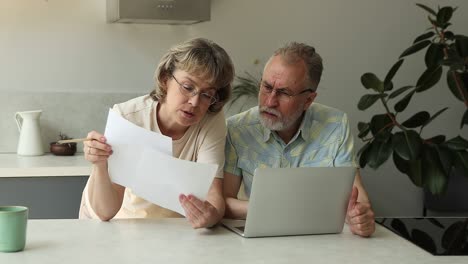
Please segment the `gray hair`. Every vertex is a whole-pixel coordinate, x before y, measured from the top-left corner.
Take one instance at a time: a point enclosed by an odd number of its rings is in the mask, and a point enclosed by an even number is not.
[[[234,66],[229,56],[224,49],[212,41],[201,38],[195,38],[169,48],[171,49],[162,57],[158,66],[155,72],[155,88],[150,94],[153,99],[157,101],[164,102],[167,94],[167,88],[166,83],[171,77],[174,71],[178,69],[182,70],[208,81],[217,89],[216,94],[217,102],[209,107],[208,111],[214,113],[219,112],[230,97],[231,87],[234,77]]]
[[[316,54],[315,48],[303,43],[291,42],[280,48],[275,51],[273,56],[281,55],[286,61],[288,63],[294,64],[301,60],[305,63],[307,68],[308,74],[307,79],[311,86],[310,88],[315,91],[320,81],[323,70],[322,58],[317,52]]]

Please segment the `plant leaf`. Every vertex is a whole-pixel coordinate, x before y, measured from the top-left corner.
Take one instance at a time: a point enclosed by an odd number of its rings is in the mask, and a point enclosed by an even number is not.
[[[442,109],[435,113],[424,125],[425,126],[426,126],[430,123],[442,113],[448,109],[448,107],[446,107]]]
[[[368,108],[374,104],[375,102],[381,98],[384,98],[388,95],[384,93],[385,94],[367,94],[361,97],[360,101],[358,103],[358,109],[360,110],[364,110]]]
[[[441,245],[445,250],[444,255],[463,255],[463,244],[466,244],[467,237],[466,224],[467,220],[464,221],[460,220],[450,225],[444,232],[441,239]]]
[[[435,148],[425,145],[424,144],[422,154],[422,161],[423,163],[422,170],[424,177],[424,186],[433,194],[440,194],[444,193],[447,187],[448,179],[444,168],[441,163],[437,150]]]
[[[436,145],[432,146],[436,149],[439,159],[440,163],[441,164],[444,171],[447,176],[451,175],[452,166],[454,163],[454,155],[453,155],[451,150],[443,146]]]
[[[404,59],[399,59],[391,68],[387,74],[384,80],[385,87],[386,86],[392,81],[392,80],[396,73],[399,69],[403,63],[404,61]],[[389,88],[388,90],[390,90]]]
[[[413,183],[414,184],[419,187],[423,187],[424,185],[424,180],[422,172],[422,164],[421,159],[416,159],[418,160],[410,161],[408,162],[409,166],[408,167],[408,172],[406,173],[410,179]]]
[[[437,14],[437,22],[440,24],[445,24],[449,22],[452,16],[453,12],[453,8],[448,6],[440,9]]]
[[[459,71],[463,71],[465,67],[465,62],[456,49],[456,48],[453,44],[448,46],[447,51],[447,57],[442,61],[443,65],[448,66],[452,70]]]
[[[363,122],[359,122],[358,125],[359,134],[358,135],[359,138],[363,138],[363,137],[367,136],[367,135],[370,130],[370,124],[368,123]]]
[[[443,27],[443,31],[444,30],[453,24],[449,23],[444,23],[446,24],[442,24],[441,27],[442,29]]]
[[[409,170],[409,162],[406,160],[405,160],[398,155],[397,152],[394,151],[393,154],[393,159],[394,163],[399,171],[403,173],[407,174]]]
[[[389,131],[393,128],[392,122],[393,123],[391,118],[386,114],[380,114],[372,117],[370,124],[372,135],[377,136],[378,132]],[[382,128],[387,127],[386,130]]]
[[[463,138],[464,137],[458,136],[456,137],[451,139],[444,143],[444,145],[445,145],[449,148],[456,151],[468,149],[468,141]]]
[[[368,161],[368,155],[370,148],[371,143],[368,143],[362,147],[359,151],[357,155],[359,156],[359,164],[361,168],[365,168],[366,165]]]
[[[391,82],[385,83],[384,84],[384,91],[389,91],[393,89],[393,82],[389,81]]]
[[[361,82],[366,89],[372,89],[380,93],[384,91],[384,87],[383,83],[375,74],[371,73],[366,73],[361,76]]]
[[[432,43],[427,50],[425,56],[425,63],[428,69],[436,66],[442,64],[442,63],[444,59],[443,45],[435,43]]]
[[[430,32],[427,32],[419,36],[414,40],[413,44],[432,37],[436,34],[432,31],[428,31]]]
[[[409,89],[414,87],[412,86],[406,86],[402,87],[396,90],[389,95],[389,99],[394,98],[408,90]]]
[[[396,112],[402,112],[406,108],[410,101],[412,97],[415,92],[415,90],[412,91],[403,97],[400,101],[395,104],[394,108]]]
[[[426,90],[434,86],[440,79],[442,75],[442,67],[439,65],[429,68],[427,68],[425,72],[421,75],[417,82],[417,86],[416,90],[417,92],[421,92]]]
[[[467,108],[462,118],[461,124],[460,125],[460,129],[462,129],[465,124],[468,124],[468,110]]]
[[[468,176],[468,152],[464,151],[457,151],[456,154],[455,165],[456,169],[462,169],[463,173],[467,178]]]
[[[459,78],[461,84],[461,81],[460,74],[453,70],[448,70],[447,73],[447,83],[449,88],[452,93],[458,100],[463,101],[463,98],[457,86],[457,84],[455,78]]]
[[[233,104],[243,96],[258,98],[259,86],[260,83],[258,79],[251,75],[251,74],[247,72],[245,73],[247,77],[237,76],[236,77],[236,83],[233,85],[232,90],[231,98],[229,102],[231,106]]]
[[[396,218],[392,220],[391,225],[392,228],[403,237],[407,239],[410,239],[410,236],[404,223],[399,219]]]
[[[425,5],[417,3],[416,5],[423,9],[429,13],[434,16],[437,16],[437,14],[434,10],[430,8]]]
[[[451,40],[455,39],[455,36],[453,32],[451,31],[447,31],[445,32],[444,33],[444,37],[447,39]]]
[[[369,141],[368,143],[367,143],[359,149],[358,154],[357,152],[357,156],[361,156],[361,155],[365,150],[366,149],[369,147],[370,143]]]
[[[456,35],[455,38],[455,46],[457,51],[460,56],[464,58],[468,57],[468,37],[463,35]]]
[[[445,141],[446,137],[443,135],[437,135],[439,136],[435,136],[431,138],[426,139],[425,141],[430,143],[433,144],[441,144]]]
[[[242,85],[250,86],[254,86],[257,88],[258,88],[259,82],[259,80],[251,75],[250,73],[246,72],[245,73],[247,77],[240,76],[236,76],[237,82]]]
[[[380,138],[377,140],[372,141],[369,153],[368,160],[368,164],[371,168],[376,169],[386,161],[390,156],[393,150],[392,148],[391,135],[390,133],[384,133],[386,134],[385,138]]]
[[[409,128],[415,128],[423,125],[429,120],[430,116],[430,115],[428,112],[424,111],[420,111],[402,123],[403,126]]]
[[[412,237],[412,242],[424,249],[430,252],[436,252],[436,246],[432,238],[426,233],[422,231],[417,229],[413,229],[411,233]]]
[[[362,131],[368,128],[369,128],[369,124],[365,122],[358,122],[358,131]]]
[[[420,156],[420,152],[422,144],[422,140],[417,132],[410,130],[405,131],[401,131],[394,134],[392,138],[393,146],[393,150],[402,158],[406,160],[416,160]]]
[[[401,58],[410,55],[419,51],[423,49],[432,43],[430,40],[423,40],[414,44],[408,48],[401,54],[399,58]]]

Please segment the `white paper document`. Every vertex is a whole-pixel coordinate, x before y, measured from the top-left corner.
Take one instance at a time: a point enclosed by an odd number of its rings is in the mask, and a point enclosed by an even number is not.
[[[108,161],[109,174],[113,182],[132,189],[133,193],[146,200],[168,209],[175,211],[185,216],[185,213],[178,200],[179,194],[192,194],[201,200],[205,200],[210,186],[217,170],[217,164],[205,164],[182,160],[172,157],[172,139],[161,134],[139,127],[125,119],[110,109],[105,132],[108,144],[112,146],[113,152]]]
[[[210,186],[217,170],[217,165],[192,162],[171,157],[149,148],[145,148],[141,156],[133,182],[134,185],[132,189],[135,193],[146,200],[151,201],[161,206],[177,212],[185,216],[185,213],[178,200],[179,194],[192,194],[200,199],[205,200]]]
[[[125,145],[137,145],[143,147],[150,147],[168,155],[172,156],[172,140],[171,138],[155,132],[140,127],[127,120],[109,108],[109,112],[105,130],[105,135],[108,141],[112,146]]]

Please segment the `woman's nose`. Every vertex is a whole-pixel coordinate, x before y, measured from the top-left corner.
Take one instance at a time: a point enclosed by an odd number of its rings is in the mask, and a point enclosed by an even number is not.
[[[198,105],[200,101],[200,93],[199,93],[195,94],[196,95],[190,97],[189,99],[189,103],[193,106],[198,106]]]

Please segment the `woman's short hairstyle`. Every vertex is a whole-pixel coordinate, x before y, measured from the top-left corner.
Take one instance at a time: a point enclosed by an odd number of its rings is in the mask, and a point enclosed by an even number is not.
[[[155,72],[155,88],[150,94],[153,99],[163,103],[167,94],[167,82],[172,76],[175,70],[182,70],[208,81],[211,85],[217,89],[216,96],[217,102],[210,106],[208,111],[214,113],[220,111],[224,105],[229,99],[231,91],[231,87],[234,77],[234,67],[230,58],[224,49],[212,41],[201,38],[195,38],[169,48],[171,49],[163,56]]]
[[[305,88],[310,88],[315,91],[320,81],[323,70],[322,58],[315,50],[315,48],[303,43],[291,42],[280,48],[275,51],[273,56],[280,55],[289,63],[295,63],[299,60],[304,61],[308,71],[307,78],[310,86]]]

